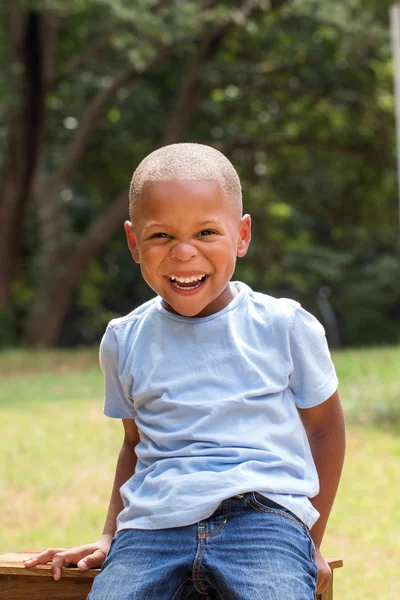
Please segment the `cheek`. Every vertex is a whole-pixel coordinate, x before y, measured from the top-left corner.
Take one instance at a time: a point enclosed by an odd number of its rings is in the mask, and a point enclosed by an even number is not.
[[[158,274],[158,270],[156,265],[154,265],[150,262],[146,261],[141,261],[139,267],[140,265],[141,274],[143,279],[152,290],[157,294],[159,294],[162,288],[162,285],[164,282]]]
[[[213,249],[213,253],[214,259],[217,262],[221,265],[226,264],[226,265],[231,264],[236,261],[236,254],[237,250],[236,245],[231,241],[225,243],[217,246]]]
[[[154,246],[156,247],[148,248],[142,250],[141,255],[141,260],[144,264],[153,265],[160,263],[163,259],[165,255],[165,250],[160,246]]]

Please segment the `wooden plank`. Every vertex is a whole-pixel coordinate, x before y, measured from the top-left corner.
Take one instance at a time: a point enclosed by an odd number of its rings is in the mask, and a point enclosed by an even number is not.
[[[91,588],[94,576],[98,575],[99,569],[92,569],[85,571],[81,571],[75,566],[64,567],[62,578],[58,581],[53,580],[50,563],[33,568],[25,568],[23,564],[24,559],[37,555],[42,550],[31,550],[0,555],[0,587],[2,600],[85,600]],[[317,596],[317,600],[333,600],[333,576],[331,583],[322,595]],[[343,566],[343,560],[336,558],[328,558],[327,561],[332,570]]]
[[[26,568],[23,564],[23,560],[41,553],[41,549],[36,551],[26,551],[4,554],[6,555],[0,555],[0,574],[21,576],[48,577],[52,577],[51,568],[51,564],[42,565],[32,568]],[[88,579],[92,580],[98,573],[100,569],[91,569],[84,571],[79,570],[76,566],[68,566],[63,568],[63,573],[62,577],[81,579]]]
[[[343,566],[343,560],[338,558],[326,558],[326,560],[332,570],[336,568],[344,567]]]
[[[51,577],[45,577],[35,578],[16,575],[0,575],[0,596],[2,600],[86,600],[92,585],[94,579],[69,578],[56,581]]]
[[[34,568],[26,568],[23,564],[23,560],[35,555],[39,554],[42,550],[30,550],[5,554],[0,556],[0,574],[17,575],[21,576],[25,575],[29,576],[51,576],[51,564],[39,565]],[[63,568],[63,577],[84,578],[88,578],[93,579],[99,571],[99,569],[91,569],[84,571],[80,571],[76,566],[68,566]],[[332,570],[343,566],[343,560],[336,558],[326,558],[327,562]]]

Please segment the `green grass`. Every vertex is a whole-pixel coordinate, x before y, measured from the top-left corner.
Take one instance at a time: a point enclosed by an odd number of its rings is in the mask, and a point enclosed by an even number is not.
[[[122,438],[121,424],[102,415],[103,383],[95,349],[57,352],[37,351],[33,352],[15,351],[0,354],[0,416],[2,427],[0,442],[0,552],[33,549],[50,546],[71,546],[96,539],[101,531],[111,487],[117,454]],[[399,598],[398,558],[400,554],[400,488],[398,484],[400,463],[400,385],[399,381],[400,347],[334,353],[334,360],[340,380],[340,387],[348,424],[348,450],[342,481],[324,542],[324,551],[327,556],[341,556],[346,566],[336,572],[335,597],[344,600]]]
[[[385,347],[335,353],[333,357],[340,381],[340,388],[346,412],[347,419],[349,423],[386,425],[394,427],[399,433],[400,415],[400,347]]]

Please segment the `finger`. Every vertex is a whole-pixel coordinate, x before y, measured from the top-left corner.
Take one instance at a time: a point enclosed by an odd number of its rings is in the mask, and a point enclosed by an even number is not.
[[[61,557],[63,560],[63,565],[76,565],[79,561],[92,552],[93,548],[82,546],[60,551],[62,552],[57,552],[57,557]]]
[[[98,549],[93,553],[88,555],[82,559],[78,563],[78,568],[82,570],[86,570],[90,568],[95,568],[100,567],[103,563],[106,557],[106,552],[102,550]]]
[[[63,567],[69,564],[74,565],[82,563],[79,567],[81,570],[85,570],[91,566],[96,566],[104,561],[105,555],[101,560],[100,554],[98,555],[94,552],[94,561],[89,561],[89,565],[85,567],[88,556],[90,556],[93,548],[88,548],[84,546],[61,551],[55,554],[52,563],[52,568],[53,576],[56,581],[60,579],[62,575],[62,571]]]
[[[65,559],[65,552],[61,552],[54,555],[52,563],[51,568],[53,574],[53,578],[57,581],[61,578],[62,572],[62,568],[67,561]]]
[[[76,565],[78,559],[81,555],[81,548],[75,548],[66,550],[56,553],[53,558],[51,568],[53,576],[56,581],[60,579],[62,575],[62,569],[65,565],[70,564]]]
[[[329,584],[332,577],[332,574],[330,570],[328,571],[320,572],[318,576],[317,587],[317,594],[322,594],[326,589]]]
[[[56,553],[65,550],[62,548],[50,548],[41,552],[37,555],[28,558],[23,560],[24,567],[32,567],[36,566],[40,564],[45,564],[51,561]]]

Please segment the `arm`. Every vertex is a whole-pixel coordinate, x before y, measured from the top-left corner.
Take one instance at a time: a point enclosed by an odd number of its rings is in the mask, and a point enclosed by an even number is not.
[[[119,491],[120,487],[132,476],[136,467],[137,459],[135,448],[140,439],[134,419],[123,419],[124,433],[124,438],[118,458],[111,498],[102,536],[98,541],[71,549],[53,548],[45,550],[35,557],[31,558],[24,562],[24,566],[29,568],[52,561],[52,570],[55,581],[61,578],[63,564],[77,564],[80,570],[100,567],[104,561],[116,529],[116,519],[123,507]]]
[[[116,518],[123,508],[123,505],[119,490],[122,485],[132,476],[135,471],[137,461],[137,457],[135,452],[135,448],[140,439],[138,430],[134,419],[123,419],[124,433],[124,438],[119,455],[117,463],[113,487],[108,511],[103,531],[103,537],[106,536],[111,540],[115,533],[116,527]]]
[[[310,500],[321,516],[311,530],[311,536],[316,546],[316,562],[319,570],[318,579],[318,594],[322,592],[328,584],[331,576],[330,570],[320,551],[322,541],[328,519],[336,494],[341,474],[344,459],[345,447],[345,425],[343,412],[340,401],[337,390],[328,400],[312,408],[304,409],[298,409],[307,435],[319,478],[320,488],[319,494]]]

